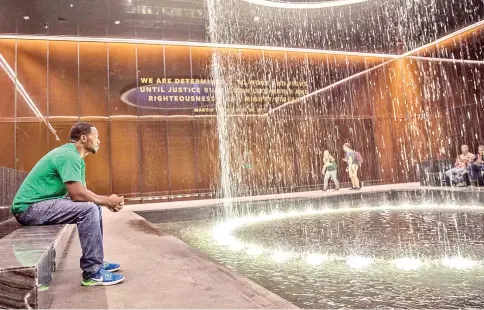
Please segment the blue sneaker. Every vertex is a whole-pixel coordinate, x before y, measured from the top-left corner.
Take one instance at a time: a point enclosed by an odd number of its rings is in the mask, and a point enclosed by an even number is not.
[[[118,271],[120,268],[121,267],[120,264],[112,263],[108,262],[104,261],[106,262],[103,262],[103,266],[102,268],[107,271],[112,272]]]
[[[83,279],[81,283],[83,287],[84,286],[95,286],[100,285],[105,286],[114,285],[120,283],[126,278],[122,275],[116,274],[114,274],[101,268],[97,273],[93,275],[88,279]]]

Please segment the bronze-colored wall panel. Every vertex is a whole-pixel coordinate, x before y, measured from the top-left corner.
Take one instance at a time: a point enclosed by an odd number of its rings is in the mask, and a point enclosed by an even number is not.
[[[50,122],[54,129],[55,129],[60,141],[56,141],[55,136],[49,132],[51,131],[48,132],[47,139],[47,147],[50,151],[54,148],[64,144],[70,142],[69,134],[70,132],[71,127],[75,124],[77,120],[71,120],[69,121],[64,120],[60,121],[52,121]]]
[[[392,128],[393,117],[393,113],[391,105],[390,86],[388,82],[389,66],[385,66],[368,73],[368,82],[370,90],[370,101],[373,106],[374,124],[375,154],[379,171],[379,178],[384,182],[395,182],[396,178],[394,171],[395,169],[395,155],[396,153],[394,145],[395,141]]]
[[[12,69],[15,69],[16,53],[17,40],[7,39],[1,39],[0,42],[0,52]]]
[[[379,177],[382,181],[387,182],[395,182],[399,181],[396,172],[396,165],[395,161],[397,156],[400,154],[396,151],[395,142],[396,144],[395,138],[393,134],[392,126],[393,120],[386,118],[381,118],[376,120],[374,124],[375,138],[375,143],[377,148],[376,157],[378,161]]]
[[[191,78],[191,66],[190,51],[190,47],[186,46],[165,46],[165,66],[166,78],[171,79],[175,82],[175,79],[182,79]],[[193,115],[193,109],[170,109],[166,111],[167,115]]]
[[[190,47],[186,46],[165,46],[165,60],[166,78],[190,78],[191,74]]]
[[[158,78],[165,78],[164,51],[164,46],[156,45],[138,45],[137,50],[138,55],[137,60],[138,58],[138,86],[142,85],[140,80],[143,78],[153,78],[154,82]],[[163,109],[147,109],[139,108],[139,116],[147,115],[156,116],[161,116],[166,115],[167,111]]]
[[[329,72],[328,56],[324,54],[308,54],[307,58],[308,60],[308,65],[310,69],[311,73],[308,78],[309,89],[311,92],[322,88],[331,84]]]
[[[2,90],[0,93],[0,102],[3,104],[0,104],[0,121],[9,121],[13,120],[15,113],[15,86],[4,70],[0,67],[0,89]],[[5,59],[10,66],[14,69],[15,67],[15,50],[16,42],[12,40],[0,40],[0,53]]]
[[[191,55],[192,73],[192,77],[195,78],[206,77],[210,76],[211,72],[212,54],[212,49],[203,47],[191,47]]]
[[[27,122],[23,123],[16,123],[16,165],[15,169],[29,172],[34,166],[48,151],[48,135],[50,133],[44,123],[34,122]]]
[[[138,109],[123,102],[120,98],[123,92],[137,85],[137,46],[133,44],[108,43],[109,57],[109,112],[111,116],[138,116]]]
[[[143,182],[143,189],[144,193],[155,194],[167,194],[170,190],[169,175],[167,139],[167,126],[169,123],[165,121],[145,121],[140,123],[141,151],[141,155]]]
[[[0,93],[0,102],[3,102],[0,105],[0,121],[13,121],[15,114],[15,87],[13,83],[6,74],[2,71],[0,71],[0,89],[2,90]]]
[[[167,125],[168,145],[168,157],[171,191],[173,193],[183,193],[192,191],[197,189],[196,176],[197,171],[195,161],[194,134],[193,121],[169,121]]]
[[[208,119],[199,120],[195,121],[195,139],[196,157],[198,165],[198,171],[197,180],[199,191],[208,191],[212,189],[220,187],[219,174],[220,169],[219,164],[219,152],[218,137],[215,119]]]
[[[119,99],[123,92],[140,84],[140,77],[193,78],[209,78],[213,49],[200,47],[97,43],[54,42],[19,40],[17,54],[19,79],[44,115],[66,117],[70,120],[50,119],[62,142],[57,142],[44,124],[36,118],[23,98],[17,94],[16,104],[13,83],[0,71],[1,99],[8,104],[0,106],[0,117],[10,117],[10,122],[0,123],[6,135],[14,135],[15,123],[17,136],[4,141],[1,147],[12,150],[1,161],[27,171],[49,150],[67,141],[68,130],[77,117],[95,124],[99,131],[103,143],[99,154],[86,158],[88,187],[98,193],[137,195],[190,193],[220,188],[220,170],[216,118],[193,119],[191,110],[156,110],[131,107]],[[238,190],[303,187],[322,184],[322,152],[327,148],[338,161],[341,181],[349,181],[344,169],[342,144],[349,141],[366,159],[361,172],[361,180],[382,180],[386,182],[414,181],[417,177],[414,166],[421,160],[435,157],[442,145],[453,158],[462,143],[468,143],[472,150],[482,143],[484,90],[480,81],[484,75],[482,66],[407,59],[398,59],[385,66],[335,86],[305,101],[286,106],[268,117],[231,117],[229,128],[243,134],[232,137],[231,162]],[[268,80],[303,80],[308,82],[309,91],[320,89],[383,62],[382,58],[251,50],[217,49],[230,68],[244,71],[247,79]],[[0,53],[15,67],[15,40],[0,40]],[[251,169],[244,168],[246,152],[250,153]],[[15,103],[19,118],[13,120]]]
[[[80,116],[79,103],[78,48],[78,42],[61,42],[51,41],[49,45],[49,116]]]
[[[108,117],[108,73],[107,44],[103,43],[79,42],[79,106],[80,116],[88,120],[97,117]]]
[[[89,189],[93,190],[96,194],[105,195],[109,195],[113,192],[111,183],[112,173],[111,168],[112,164],[111,159],[111,155],[110,128],[109,130],[110,123],[106,121],[90,121],[90,123],[95,126],[99,134],[99,138],[101,142],[99,151],[95,154],[91,154],[85,158],[86,166],[86,184]]]
[[[15,151],[14,153],[15,147],[15,130],[14,132],[15,122],[0,122],[0,130],[2,137],[0,140],[0,148],[1,152],[0,159],[0,166],[15,169]]]
[[[48,116],[47,97],[47,57],[48,43],[44,41],[30,40],[19,40],[17,48],[17,77],[27,91],[29,95],[38,109],[44,116]],[[29,106],[18,92],[17,101],[17,118],[30,117],[36,117]]]
[[[138,121],[111,121],[110,126],[111,137],[110,142],[111,156],[110,158],[112,170],[112,184],[113,192],[117,194],[130,195],[139,195],[141,190],[140,186],[141,182],[140,167],[140,141],[138,131]]]

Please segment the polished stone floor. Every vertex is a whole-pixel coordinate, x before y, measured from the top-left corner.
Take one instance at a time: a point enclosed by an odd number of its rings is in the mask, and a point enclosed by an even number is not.
[[[122,272],[126,277],[125,283],[110,287],[95,287],[85,288],[80,286],[81,275],[79,267],[80,247],[76,232],[65,253],[46,296],[50,308],[217,308],[294,308],[295,306],[245,278],[234,273],[229,269],[213,263],[199,254],[177,238],[162,234],[150,223],[132,211],[186,208],[221,203],[216,199],[209,200],[184,201],[126,206],[124,210],[119,213],[104,212],[105,238],[105,255],[106,259],[122,263]],[[344,195],[352,192],[344,189],[337,192],[325,192],[319,191],[249,197],[240,200],[251,201],[282,198],[313,197],[321,197],[333,195]],[[364,187],[360,192],[383,192],[396,189],[420,189],[419,183]],[[461,189],[443,188],[447,191],[471,193],[484,190],[467,188]]]

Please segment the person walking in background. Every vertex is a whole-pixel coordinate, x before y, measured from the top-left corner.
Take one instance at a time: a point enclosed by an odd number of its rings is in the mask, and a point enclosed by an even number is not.
[[[462,145],[461,148],[462,154],[458,155],[455,163],[455,167],[446,171],[445,173],[450,180],[452,186],[465,186],[464,181],[463,175],[469,172],[468,169],[471,163],[474,161],[475,155],[469,152],[469,148],[468,145]]]
[[[343,161],[347,162],[348,166],[346,170],[349,174],[352,183],[352,187],[349,189],[355,189],[359,190],[360,188],[360,182],[357,176],[358,171],[362,161],[361,155],[357,152],[351,149],[351,147],[349,143],[345,143],[343,146],[343,150],[345,151],[345,157]]]
[[[484,167],[484,145],[479,145],[478,150],[478,152],[474,159],[473,163],[469,165],[470,181],[472,186],[473,185],[478,185],[479,183],[479,175],[482,170]]]
[[[335,159],[330,155],[328,150],[325,150],[323,154],[323,159],[324,167],[323,165],[324,182],[324,186],[323,191],[326,191],[328,186],[328,182],[330,178],[331,178],[335,185],[335,190],[339,190],[340,186],[339,187],[339,182],[337,178],[337,165]]]

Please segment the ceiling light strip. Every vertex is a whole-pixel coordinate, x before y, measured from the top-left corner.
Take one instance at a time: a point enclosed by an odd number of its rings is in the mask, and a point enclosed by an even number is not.
[[[58,41],[81,42],[117,43],[138,44],[164,45],[171,46],[179,46],[202,47],[230,49],[252,50],[305,53],[316,54],[322,54],[339,55],[365,57],[392,58],[397,58],[400,56],[395,54],[375,53],[353,52],[329,50],[322,50],[302,48],[275,47],[271,46],[246,45],[238,44],[224,44],[201,42],[175,41],[161,40],[139,39],[110,38],[94,37],[59,36],[47,36],[25,35],[0,35],[0,39],[33,40]]]
[[[265,0],[243,0],[246,2],[258,5],[269,7],[279,8],[298,9],[314,9],[331,7],[342,6],[346,5],[355,4],[368,1],[369,0],[344,0],[328,1],[313,3],[304,3],[298,2],[294,3],[286,2],[275,1]]]
[[[484,61],[480,60],[471,60],[463,59],[443,58],[428,57],[420,56],[408,56],[405,58],[411,59],[427,61],[436,62],[446,62],[456,64],[456,63],[463,64],[476,64],[480,65],[484,64]]]
[[[14,71],[10,66],[1,53],[0,55],[0,67],[6,72],[8,77],[12,80],[17,90],[22,96],[30,108],[36,116],[36,117],[40,119],[45,123],[48,128],[54,135],[58,141],[60,140],[57,135],[55,130],[49,122],[45,118],[26,91],[24,87],[21,83],[17,78],[17,76]]]

